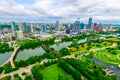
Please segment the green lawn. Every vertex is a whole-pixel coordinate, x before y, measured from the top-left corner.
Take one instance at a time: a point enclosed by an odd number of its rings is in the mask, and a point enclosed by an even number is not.
[[[56,65],[58,64],[55,64],[47,67],[43,70],[41,72],[43,76],[43,80],[58,80],[58,76],[61,75],[62,77],[66,77],[67,79],[64,80],[73,80],[72,76],[68,74],[60,68]]]
[[[97,43],[97,42],[91,42],[91,45],[87,45],[87,43],[84,43],[84,44],[79,45],[77,48],[75,47],[68,48],[69,51],[71,52],[71,54],[76,54],[76,53],[85,52],[87,51],[88,46],[91,46],[91,48],[90,48],[92,50],[92,49],[101,48],[101,47],[111,46],[112,45],[111,42],[108,42],[108,41],[104,41],[100,43]],[[98,45],[100,45],[98,46]],[[99,47],[100,46],[100,47]]]
[[[108,50],[103,50],[95,52],[94,56],[96,56],[94,57],[102,61],[107,63],[116,65],[120,64],[120,60],[118,59],[117,54],[112,54],[109,52],[106,51]],[[120,53],[119,54],[120,50],[116,50],[116,51],[119,55]]]

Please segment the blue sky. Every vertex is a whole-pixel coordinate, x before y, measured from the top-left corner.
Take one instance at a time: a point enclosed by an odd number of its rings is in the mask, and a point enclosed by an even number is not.
[[[62,23],[67,22],[73,22],[77,20],[79,20],[86,23],[88,22],[88,18],[91,17],[92,17],[94,22],[100,23],[120,23],[120,0],[85,0],[0,0],[0,22],[18,21],[36,22],[40,22],[41,23],[43,22],[48,23],[52,23],[58,20]]]
[[[36,0],[13,0],[16,2],[20,4],[31,4]]]

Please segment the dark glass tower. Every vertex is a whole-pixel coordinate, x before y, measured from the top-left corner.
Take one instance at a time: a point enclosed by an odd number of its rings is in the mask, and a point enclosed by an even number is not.
[[[90,16],[88,23],[88,29],[92,28],[91,27],[92,22],[92,18]]]

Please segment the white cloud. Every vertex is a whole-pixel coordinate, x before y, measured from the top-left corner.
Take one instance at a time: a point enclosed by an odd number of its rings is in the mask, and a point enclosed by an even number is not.
[[[93,0],[34,0],[34,2],[32,3],[22,4],[15,1],[17,0],[0,0],[0,21],[20,20],[29,21],[39,21],[54,22],[57,20],[55,19],[60,19],[60,21],[65,22],[73,21],[78,19],[79,18],[84,21],[87,22],[87,21],[89,17],[93,17],[94,21],[103,21],[105,20],[109,21],[114,20],[116,21],[117,19],[119,23],[120,15],[120,4],[119,6],[120,0],[95,0],[97,1]],[[23,0],[26,2],[27,2],[27,0]]]

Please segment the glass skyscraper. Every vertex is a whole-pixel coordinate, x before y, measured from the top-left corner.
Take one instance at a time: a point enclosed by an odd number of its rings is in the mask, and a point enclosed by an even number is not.
[[[43,33],[47,33],[47,26],[45,25],[41,25],[41,32]]]
[[[91,29],[92,22],[92,18],[90,16],[88,23],[88,29]]]
[[[17,31],[15,22],[11,22],[11,26],[13,35],[16,39],[17,37]]]

